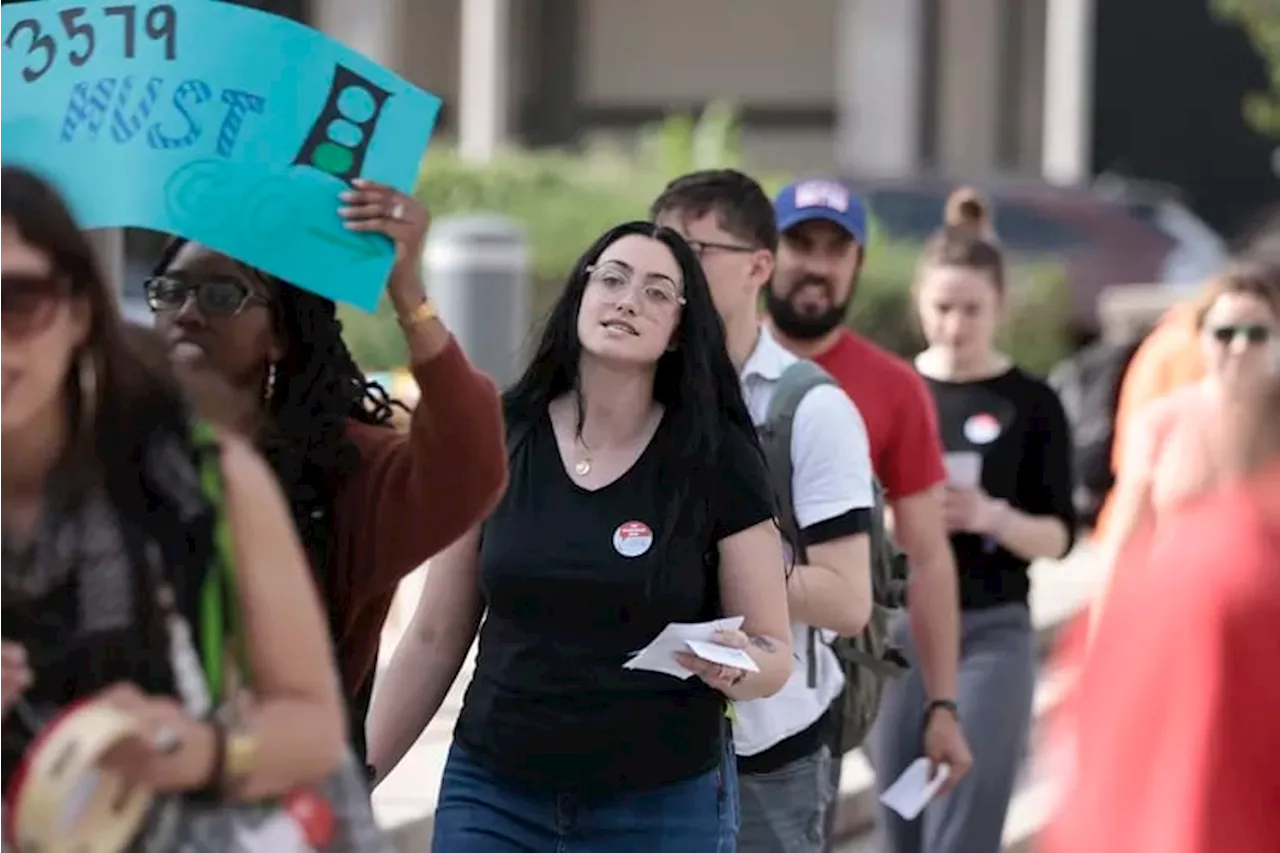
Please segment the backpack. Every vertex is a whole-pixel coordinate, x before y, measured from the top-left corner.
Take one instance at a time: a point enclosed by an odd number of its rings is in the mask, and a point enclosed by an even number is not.
[[[887,533],[884,517],[885,498],[880,484],[875,481],[870,540],[870,564],[873,598],[872,614],[866,628],[856,637],[839,637],[830,645],[840,663],[847,683],[839,700],[840,714],[834,747],[840,756],[861,745],[877,715],[885,680],[906,671],[908,661],[888,643],[889,624],[895,610],[902,608],[907,568],[905,558]],[[774,388],[764,423],[758,429],[770,476],[779,505],[779,526],[792,547],[794,560],[803,564],[808,559],[793,508],[791,440],[795,413],[805,395],[818,386],[839,384],[817,364],[802,359],[787,367]],[[808,628],[808,685],[816,688],[816,647],[821,638],[818,629]]]
[[[1096,342],[1056,365],[1048,376],[1048,383],[1058,394],[1071,427],[1073,443],[1073,463],[1076,485],[1073,501],[1082,524],[1093,525],[1115,481],[1112,464],[1116,414],[1123,380],[1128,367],[1141,343],[1140,339],[1121,344]]]

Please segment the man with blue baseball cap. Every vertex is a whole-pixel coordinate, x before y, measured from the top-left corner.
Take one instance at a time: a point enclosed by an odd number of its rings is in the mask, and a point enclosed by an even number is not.
[[[867,428],[873,465],[893,512],[894,536],[910,563],[907,606],[913,642],[929,700],[921,710],[921,741],[925,757],[951,768],[946,790],[964,777],[973,760],[959,723],[956,704],[959,623],[956,569],[943,516],[943,488],[947,478],[934,404],[925,384],[912,366],[843,325],[867,253],[868,219],[865,201],[839,180],[818,178],[801,180],[784,188],[773,202],[780,236],[774,274],[765,292],[770,326],[776,340],[799,356],[817,362],[841,384],[862,415]],[[878,780],[882,788],[894,780]]]
[[[842,184],[833,180],[817,179],[797,182],[786,187],[777,195],[774,204],[779,234],[802,239],[802,248],[810,247],[813,237],[828,237],[826,247],[841,250],[854,265],[848,270],[843,283],[835,279],[838,270],[816,258],[809,258],[803,279],[787,292],[780,292],[776,286],[767,289],[768,310],[774,327],[798,343],[824,340],[842,324],[853,295],[857,274],[861,267],[867,235],[867,213],[863,200]],[[849,287],[843,299],[836,299],[836,293],[844,286]],[[809,227],[817,223],[825,224],[825,228]]]

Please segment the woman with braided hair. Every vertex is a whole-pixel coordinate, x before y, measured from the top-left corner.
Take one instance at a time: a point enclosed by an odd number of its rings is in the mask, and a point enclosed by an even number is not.
[[[483,518],[505,487],[506,456],[499,400],[492,382],[470,365],[455,339],[438,319],[417,268],[429,223],[428,212],[414,199],[383,185],[360,181],[342,195],[341,213],[351,231],[382,233],[396,243],[396,258],[386,289],[404,331],[411,369],[422,395],[406,433],[391,427],[395,404],[381,387],[366,380],[344,343],[334,303],[196,243],[179,240],[171,243],[146,286],[147,298],[176,363],[215,369],[235,387],[243,404],[257,414],[256,440],[284,489],[327,610],[349,708],[352,743],[358,755],[364,757],[364,725],[382,626],[400,579]]]

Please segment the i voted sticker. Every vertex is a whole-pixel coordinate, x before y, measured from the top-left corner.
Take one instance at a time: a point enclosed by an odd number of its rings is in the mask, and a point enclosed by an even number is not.
[[[613,535],[613,545],[617,553],[625,557],[636,557],[644,554],[651,548],[653,541],[653,532],[648,525],[640,521],[630,521],[618,526]]]
[[[965,438],[974,445],[984,445],[989,444],[997,439],[1001,432],[1001,427],[997,417],[988,413],[978,413],[967,419],[963,428]]]

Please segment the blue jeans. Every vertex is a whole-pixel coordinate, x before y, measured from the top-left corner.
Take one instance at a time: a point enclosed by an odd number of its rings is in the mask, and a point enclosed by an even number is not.
[[[497,776],[476,763],[454,743],[446,763],[434,823],[432,853],[735,853],[739,818],[736,764],[730,743],[719,767],[702,775],[654,789],[593,798],[538,788]]]

